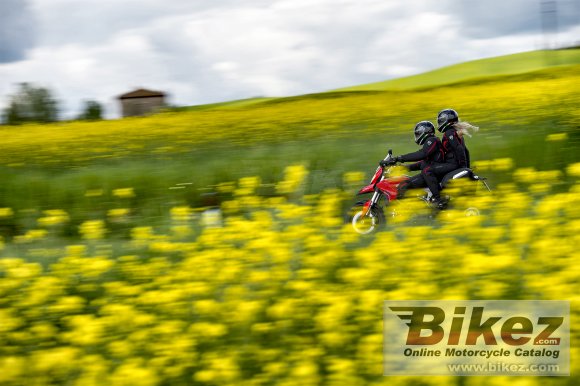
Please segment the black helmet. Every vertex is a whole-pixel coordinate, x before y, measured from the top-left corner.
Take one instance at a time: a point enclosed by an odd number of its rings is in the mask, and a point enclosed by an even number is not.
[[[435,128],[433,124],[429,121],[422,121],[417,123],[415,127],[414,132],[415,141],[418,145],[422,145],[428,137],[435,135]]]
[[[450,125],[459,121],[458,115],[456,111],[452,109],[444,109],[438,113],[437,120],[438,126],[438,130],[443,133]]]

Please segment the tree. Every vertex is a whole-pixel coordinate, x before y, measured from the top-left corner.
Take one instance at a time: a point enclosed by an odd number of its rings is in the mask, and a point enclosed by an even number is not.
[[[85,101],[83,111],[77,119],[84,120],[101,120],[103,113],[103,108],[101,104],[95,101],[89,100],[90,101]]]
[[[53,97],[49,89],[37,87],[28,83],[21,83],[18,92],[10,97],[10,101],[8,107],[4,109],[2,116],[3,122],[9,125],[13,125],[31,122],[39,122],[44,123],[53,122],[58,119],[58,111],[57,102]]]

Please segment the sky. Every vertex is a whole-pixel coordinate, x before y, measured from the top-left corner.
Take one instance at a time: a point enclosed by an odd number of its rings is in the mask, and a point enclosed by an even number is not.
[[[194,0],[0,0],[0,108],[5,107],[21,82],[28,82],[50,89],[58,100],[62,118],[72,118],[79,114],[85,100],[95,100],[103,104],[108,118],[119,117],[117,96],[139,87],[167,92],[170,105],[194,105],[261,96],[286,96],[317,92],[415,74],[460,62],[542,48],[546,45],[571,45],[580,43],[580,0],[551,0],[556,3],[557,30],[549,23],[551,34],[546,37],[542,34],[541,3],[545,0]]]

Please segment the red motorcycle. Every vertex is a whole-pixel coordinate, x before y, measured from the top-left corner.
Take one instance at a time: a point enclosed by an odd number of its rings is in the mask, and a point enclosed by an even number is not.
[[[369,184],[358,191],[357,195],[372,193],[371,198],[365,201],[359,201],[351,208],[350,215],[346,218],[352,225],[355,231],[361,234],[368,234],[372,232],[380,226],[386,223],[386,220],[383,208],[380,203],[382,198],[384,198],[386,207],[392,201],[398,199],[398,185],[410,178],[407,176],[388,177],[391,171],[391,167],[386,168],[379,166]],[[481,181],[488,191],[491,191],[485,177],[477,176],[470,168],[461,168],[446,174],[440,182],[442,189],[452,180],[462,178],[468,178],[474,181]],[[418,198],[430,206],[432,202],[432,192],[427,188],[425,188],[426,193]],[[479,209],[472,207],[465,209],[465,216],[479,215]],[[391,149],[388,153],[384,160],[389,161],[393,158]]]

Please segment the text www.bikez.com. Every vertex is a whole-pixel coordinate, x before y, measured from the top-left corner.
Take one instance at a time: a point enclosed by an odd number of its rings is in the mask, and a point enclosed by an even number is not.
[[[556,364],[520,364],[514,363],[492,362],[486,362],[488,363],[472,364],[447,364],[448,370],[452,373],[468,373],[472,372],[481,373],[511,373],[515,372],[532,373],[539,373],[552,372],[556,373],[560,371],[560,366]]]

